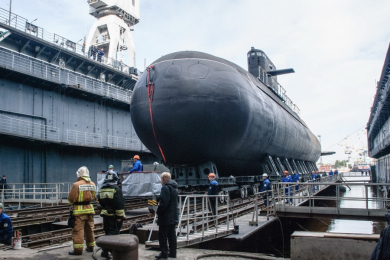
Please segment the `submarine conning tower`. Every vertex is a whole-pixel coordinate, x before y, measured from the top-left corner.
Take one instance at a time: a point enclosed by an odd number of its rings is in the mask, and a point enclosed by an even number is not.
[[[265,53],[261,50],[253,48],[252,46],[251,49],[247,54],[248,66],[248,70],[251,74],[257,78],[259,78],[261,69],[265,70],[267,72],[271,71],[276,70],[275,66]]]

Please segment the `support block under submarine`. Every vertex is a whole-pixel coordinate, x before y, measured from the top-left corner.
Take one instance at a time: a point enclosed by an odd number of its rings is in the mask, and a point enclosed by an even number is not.
[[[280,181],[283,171],[298,172],[304,182],[309,178],[311,171],[317,171],[315,163],[321,155],[320,142],[300,117],[297,107],[286,95],[284,89],[276,81],[276,75],[295,72],[291,69],[277,70],[266,54],[260,50],[253,48],[248,53],[248,72],[232,62],[204,53],[193,51],[176,52],[162,57],[151,64],[138,80],[132,95],[130,112],[135,131],[141,140],[152,153],[161,158],[164,164],[169,167],[173,177],[182,188],[189,190],[201,190],[208,185],[207,176],[209,172],[214,172],[218,178],[222,193],[237,191],[241,197],[258,190],[263,172],[268,174],[271,181]]]

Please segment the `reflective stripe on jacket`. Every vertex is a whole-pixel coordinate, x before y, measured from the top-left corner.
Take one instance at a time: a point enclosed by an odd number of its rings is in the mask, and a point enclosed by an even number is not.
[[[84,202],[84,203],[93,201],[95,199],[96,191],[96,187],[89,177],[81,176],[76,183],[74,183],[70,191],[68,196],[68,200],[70,205],[73,205],[73,214],[75,215],[86,214],[95,214],[93,205],[90,204],[86,205],[74,205],[74,203],[79,202]]]
[[[102,209],[100,215],[103,216],[114,216],[122,218],[126,217],[125,216],[124,204],[124,199],[122,191],[118,186],[114,185],[104,185],[99,191],[98,198],[99,202],[101,205]]]

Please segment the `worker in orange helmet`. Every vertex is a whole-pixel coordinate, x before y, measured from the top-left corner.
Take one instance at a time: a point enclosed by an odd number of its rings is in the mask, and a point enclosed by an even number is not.
[[[214,216],[217,214],[216,203],[216,199],[215,195],[218,195],[218,183],[215,179],[216,175],[213,173],[209,173],[208,178],[210,182],[210,183],[208,191],[209,198],[210,203],[212,212]]]
[[[136,172],[141,172],[143,169],[142,163],[141,163],[139,155],[135,155],[133,158],[134,164],[133,162],[133,167],[129,172],[129,173]]]

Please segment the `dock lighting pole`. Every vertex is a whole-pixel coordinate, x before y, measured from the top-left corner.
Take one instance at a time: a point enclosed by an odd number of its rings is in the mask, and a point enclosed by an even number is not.
[[[322,156],[320,156],[320,161],[321,167],[323,165]],[[316,136],[319,138],[320,144],[321,146],[321,135]]]
[[[9,25],[12,25],[10,24],[11,22],[11,18],[12,4],[12,0],[10,0],[9,14]]]
[[[34,19],[30,24],[34,24],[32,23],[35,22],[38,18]]]

